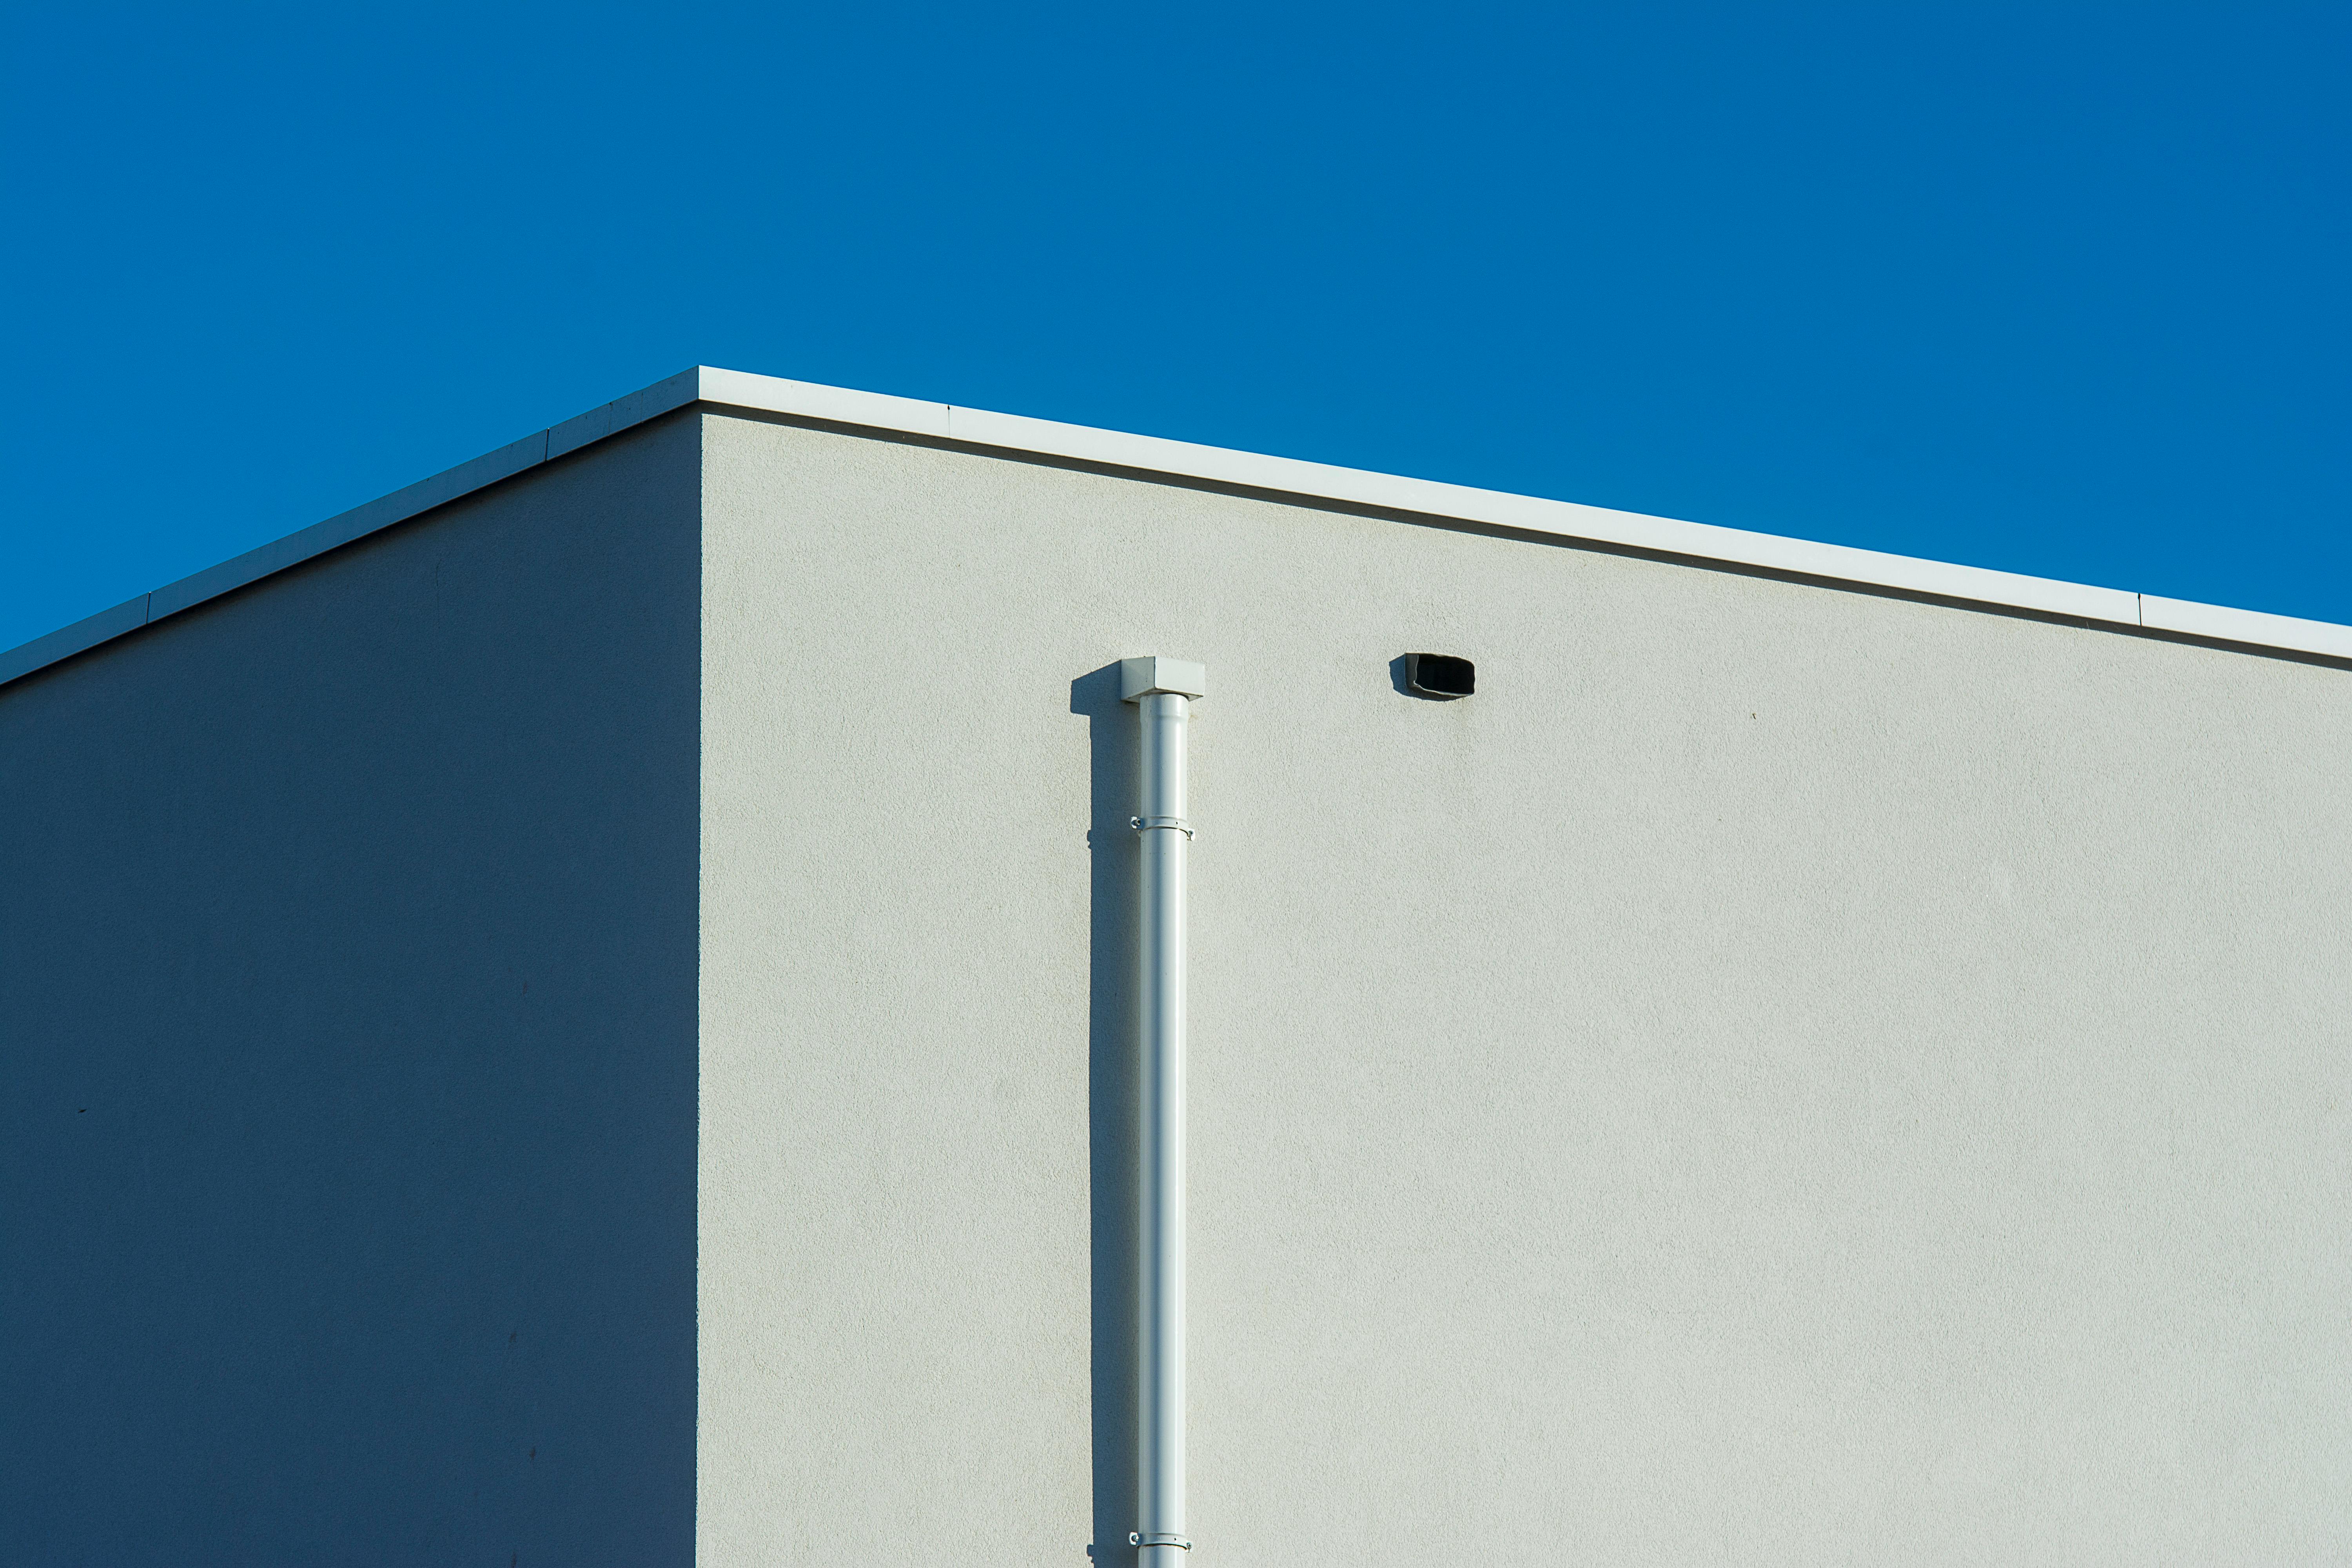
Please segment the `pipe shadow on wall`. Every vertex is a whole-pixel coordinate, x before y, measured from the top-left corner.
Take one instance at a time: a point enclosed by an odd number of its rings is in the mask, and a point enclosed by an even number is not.
[[[1119,664],[1114,662],[1073,681],[1070,710],[1089,721],[1091,767],[1087,840],[1090,851],[1089,994],[1087,1055],[1091,1276],[1092,1539],[1097,1568],[1129,1568],[1136,1559],[1127,1539],[1136,1521],[1137,1407],[1134,1298],[1136,1259],[1134,969],[1139,853],[1129,822],[1139,802],[1138,733],[1134,706],[1121,700]]]

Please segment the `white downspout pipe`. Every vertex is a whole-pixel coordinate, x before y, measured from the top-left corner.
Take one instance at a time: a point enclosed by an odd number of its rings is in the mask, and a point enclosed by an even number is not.
[[[1187,804],[1186,742],[1190,702],[1204,695],[1204,668],[1196,663],[1149,657],[1122,660],[1122,698],[1138,704],[1141,736],[1139,815],[1132,821],[1141,841],[1139,943],[1139,1142],[1137,1312],[1139,1363],[1138,1528],[1129,1535],[1139,1568],[1178,1568],[1192,1544],[1185,1535],[1185,1203],[1186,858],[1192,833]]]

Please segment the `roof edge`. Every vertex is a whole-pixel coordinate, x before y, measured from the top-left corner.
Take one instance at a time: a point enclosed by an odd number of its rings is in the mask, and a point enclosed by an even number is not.
[[[2352,626],[2179,600],[1779,536],[719,369],[699,365],[497,450],[0,654],[0,685],[692,404],[910,436],[1016,456],[1037,457],[1431,519],[1851,586],[2297,656],[2352,660]]]

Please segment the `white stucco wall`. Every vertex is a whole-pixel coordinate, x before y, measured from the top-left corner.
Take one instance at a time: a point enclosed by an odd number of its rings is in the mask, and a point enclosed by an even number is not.
[[[1119,1041],[1128,718],[1096,671],[1128,654],[1202,659],[1213,683],[1194,731],[1192,1531],[1201,1563],[2287,1563],[2352,1554],[2352,672],[2121,635],[1275,504],[1065,468],[705,414],[698,1559],[708,1564],[1068,1562],[1124,1560]],[[1387,662],[1411,649],[1476,658],[1480,695],[1434,705],[1393,691]]]
[[[557,456],[497,485],[0,688],[0,1521],[27,1562],[677,1562],[729,1564],[1128,1560],[1126,918],[1132,725],[1108,667],[1145,652],[1208,663],[1194,738],[1192,1535],[1213,1563],[2325,1562],[2352,1556],[2352,671],[1401,522],[701,410]],[[1395,692],[1389,661],[1412,649],[1475,658],[1480,695],[1433,705]]]

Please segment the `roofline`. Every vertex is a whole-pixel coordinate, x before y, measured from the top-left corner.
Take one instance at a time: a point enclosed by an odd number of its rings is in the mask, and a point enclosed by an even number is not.
[[[866,430],[1028,458],[1041,458],[1316,503],[1412,516],[1429,522],[1652,555],[1844,587],[2301,658],[2352,661],[2352,627],[1628,512],[701,366],[696,367],[506,447],[0,654],[0,685],[671,412],[695,405]]]

